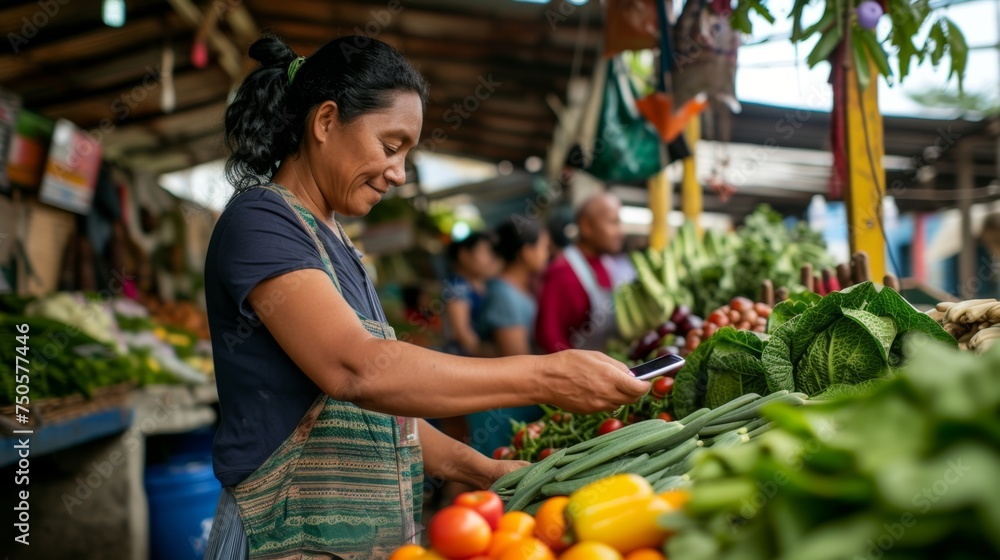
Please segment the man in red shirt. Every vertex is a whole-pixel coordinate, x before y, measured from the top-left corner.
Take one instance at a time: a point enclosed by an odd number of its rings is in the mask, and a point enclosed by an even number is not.
[[[624,236],[619,215],[621,203],[617,197],[605,193],[590,198],[581,206],[577,214],[578,240],[551,263],[545,274],[539,299],[536,323],[536,337],[539,347],[550,353],[570,348],[603,350],[607,340],[616,333],[612,297],[613,286],[609,256],[621,252]]]

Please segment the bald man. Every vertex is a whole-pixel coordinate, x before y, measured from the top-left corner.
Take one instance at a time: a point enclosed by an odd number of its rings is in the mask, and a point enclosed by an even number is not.
[[[604,193],[586,200],[577,213],[578,239],[575,244],[568,246],[559,257],[552,262],[545,274],[539,299],[536,323],[536,337],[538,345],[547,352],[555,352],[570,348],[604,350],[607,340],[616,334],[612,302],[612,281],[610,256],[621,252],[624,236],[619,214],[621,203],[617,197]]]

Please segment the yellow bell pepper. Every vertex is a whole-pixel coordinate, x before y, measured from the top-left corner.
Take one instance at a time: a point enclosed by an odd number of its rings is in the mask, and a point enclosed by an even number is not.
[[[592,483],[580,489],[571,495],[565,511],[569,524],[569,528],[576,541],[594,541],[606,544],[625,554],[640,548],[661,546],[668,533],[656,524],[660,515],[675,509],[669,502],[654,493],[652,487],[643,477],[633,474],[619,474]]]

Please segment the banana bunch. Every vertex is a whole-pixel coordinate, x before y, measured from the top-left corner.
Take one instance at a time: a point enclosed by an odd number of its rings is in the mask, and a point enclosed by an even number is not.
[[[1000,302],[995,299],[976,299],[957,302],[941,302],[937,304],[934,310],[929,311],[928,315],[935,319],[946,331],[957,339],[961,349],[974,351],[978,354],[983,353],[1000,339]]]

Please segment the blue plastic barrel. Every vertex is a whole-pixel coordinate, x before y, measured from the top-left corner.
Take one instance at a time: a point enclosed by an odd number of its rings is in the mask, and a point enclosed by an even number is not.
[[[150,556],[152,560],[199,560],[203,558],[221,488],[220,484],[214,475],[211,462],[202,456],[189,456],[190,460],[176,458],[165,464],[148,466],[145,471],[145,486],[149,508],[150,536]]]

